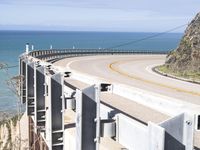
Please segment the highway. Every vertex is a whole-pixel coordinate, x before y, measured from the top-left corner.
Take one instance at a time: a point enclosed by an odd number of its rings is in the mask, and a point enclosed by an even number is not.
[[[200,103],[200,85],[178,80],[163,76],[153,72],[151,68],[157,65],[163,64],[165,60],[166,55],[107,55],[103,56],[93,56],[75,57],[71,58],[63,59],[54,64],[64,67],[68,67],[79,72],[90,75],[98,77],[103,79],[110,83],[114,82],[116,83],[120,83],[124,84],[155,93],[158,93],[162,95],[178,99],[179,100],[199,105]]]

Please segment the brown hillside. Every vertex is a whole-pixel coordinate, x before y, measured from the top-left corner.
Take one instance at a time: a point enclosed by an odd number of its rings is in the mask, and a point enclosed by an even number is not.
[[[177,49],[169,53],[167,57],[165,65],[167,68],[175,73],[181,73],[187,75],[187,74],[196,73],[200,76],[200,13],[198,13],[188,26],[182,39]]]

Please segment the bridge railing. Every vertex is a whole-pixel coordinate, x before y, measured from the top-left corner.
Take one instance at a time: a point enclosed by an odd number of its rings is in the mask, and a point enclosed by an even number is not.
[[[165,54],[168,52],[166,51],[161,51],[143,50],[132,50],[114,49],[51,49],[47,50],[36,50],[29,52],[29,56],[30,55],[36,58],[48,60],[57,59],[67,57],[77,56],[92,55],[119,55],[127,54],[125,55],[136,54]]]

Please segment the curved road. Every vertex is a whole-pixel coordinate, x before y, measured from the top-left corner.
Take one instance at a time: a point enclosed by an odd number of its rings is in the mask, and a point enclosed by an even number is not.
[[[167,96],[199,105],[200,103],[200,85],[182,81],[174,79],[159,75],[155,73],[151,70],[152,67],[164,63],[165,59],[165,55],[112,55],[108,56],[88,56],[71,58],[63,59],[54,64],[65,67],[67,66],[74,70],[87,74],[88,74],[102,78],[110,82],[116,82],[132,86],[149,91],[161,94]]]

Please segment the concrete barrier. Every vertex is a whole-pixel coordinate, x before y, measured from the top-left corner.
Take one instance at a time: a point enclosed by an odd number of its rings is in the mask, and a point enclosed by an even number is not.
[[[193,150],[193,143],[194,125],[194,116],[184,113],[182,114],[181,114],[172,118],[161,123],[160,122],[160,126],[164,128],[166,132],[165,143],[170,143],[165,145],[165,150],[169,150],[173,149],[180,150]]]
[[[185,112],[193,114],[198,114],[200,109],[200,105],[193,104],[186,102],[181,101],[177,99],[165,96],[140,89],[126,85],[117,83],[112,83],[113,87],[113,93],[120,96],[124,97],[146,106],[170,116],[174,116],[181,113]],[[79,72],[70,68],[68,63],[66,67],[72,74],[71,78],[72,78],[91,85],[95,83],[99,84],[100,83],[110,83],[105,79],[101,78]]]
[[[148,133],[147,126],[144,125],[132,119],[121,114],[117,114],[119,115],[116,115],[116,141],[120,143],[122,145],[126,147],[127,149],[132,150],[148,150],[148,139],[147,141]]]
[[[99,145],[99,139],[96,139],[100,137],[100,136],[98,131],[100,127],[100,117],[99,119],[100,113],[97,108],[100,104],[100,102],[98,98],[97,91],[98,90],[95,86],[91,86],[81,91],[77,89],[76,92],[76,146],[77,146],[76,150],[94,150],[98,149]]]

